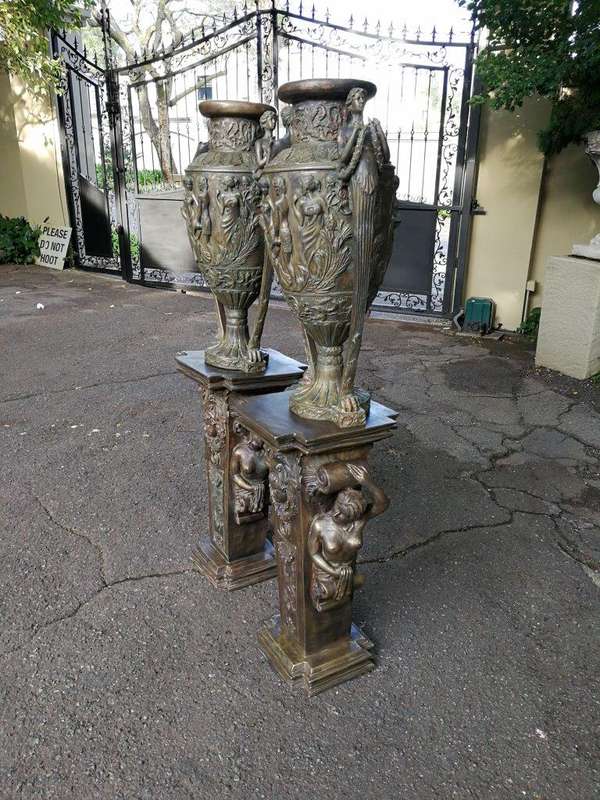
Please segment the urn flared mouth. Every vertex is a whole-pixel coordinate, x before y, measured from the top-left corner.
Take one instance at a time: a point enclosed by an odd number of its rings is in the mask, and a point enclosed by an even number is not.
[[[249,118],[258,120],[265,111],[270,110],[276,113],[274,108],[269,105],[261,103],[247,101],[227,100],[204,100],[199,103],[198,108],[200,112],[203,116],[208,118],[219,117],[238,117]]]
[[[372,82],[358,79],[336,79],[324,78],[322,79],[308,79],[289,82],[282,85],[277,92],[280,100],[292,104],[300,101],[311,100],[345,100],[352,88],[360,88],[365,90],[368,100],[376,94],[377,88]]]

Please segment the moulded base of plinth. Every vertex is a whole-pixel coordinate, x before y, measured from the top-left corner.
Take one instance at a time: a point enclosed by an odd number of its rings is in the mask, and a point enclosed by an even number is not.
[[[371,671],[375,666],[375,657],[372,651],[373,644],[356,625],[352,625],[350,637],[315,654],[304,655],[297,643],[282,635],[279,614],[265,623],[258,633],[259,646],[276,672],[290,684],[302,683],[309,697]]]
[[[253,555],[229,561],[225,557],[207,536],[200,540],[199,548],[192,554],[192,560],[195,570],[206,576],[215,588],[227,591],[237,590],[276,577],[277,571],[277,563],[274,549],[270,541],[266,541],[263,551]]]

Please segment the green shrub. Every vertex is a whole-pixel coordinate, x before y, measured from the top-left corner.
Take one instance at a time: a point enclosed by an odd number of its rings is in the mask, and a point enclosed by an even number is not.
[[[24,217],[11,218],[0,215],[0,263],[30,264],[40,254],[39,245],[40,227],[31,225]]]
[[[537,340],[538,333],[541,313],[541,307],[537,307],[532,309],[531,309],[525,320],[517,330],[517,332],[524,335],[533,340]]]

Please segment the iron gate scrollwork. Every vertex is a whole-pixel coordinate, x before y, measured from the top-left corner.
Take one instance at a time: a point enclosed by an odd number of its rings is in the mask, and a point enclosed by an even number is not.
[[[355,75],[375,81],[379,90],[368,111],[382,121],[400,180],[397,196],[398,231],[391,263],[373,307],[449,314],[461,301],[470,225],[478,120],[477,110],[469,107],[476,44],[472,30],[460,35],[451,30],[445,35],[379,26],[355,25],[352,18],[344,25],[305,11],[301,1],[298,8],[245,6],[217,24],[198,27],[165,51],[138,54],[128,63],[116,65],[108,44],[105,73],[59,36],[54,36],[69,75],[82,73],[95,87],[102,130],[110,123],[112,177],[103,181],[111,229],[119,231],[120,257],[90,256],[78,231],[78,258],[82,267],[123,268],[127,278],[149,284],[200,287],[205,283],[195,265],[181,214],[183,172],[199,145],[207,140],[206,123],[197,110],[199,99],[255,99],[278,106],[277,89],[282,82],[312,77],[350,77]],[[70,95],[65,90],[62,117],[66,140],[74,138]],[[77,200],[76,160],[69,160],[70,188],[77,221]],[[106,86],[117,108],[106,107]],[[106,13],[104,36],[108,43],[110,19]],[[71,141],[66,150],[76,152],[80,143]]]

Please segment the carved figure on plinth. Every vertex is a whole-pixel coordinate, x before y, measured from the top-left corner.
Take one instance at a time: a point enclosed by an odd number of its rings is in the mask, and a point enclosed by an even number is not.
[[[338,490],[330,510],[316,515],[311,524],[307,545],[313,563],[310,590],[313,602],[318,611],[325,611],[351,599],[353,590],[363,584],[365,578],[355,573],[356,557],[363,543],[363,531],[368,520],[384,512],[389,505],[389,501],[382,490],[372,482],[364,466],[351,463],[345,464],[340,462],[319,469],[316,491],[328,494],[333,484],[336,488],[341,482],[350,483],[352,487],[343,488]],[[363,489],[370,492],[373,501],[368,500]]]
[[[241,425],[234,423],[234,431],[243,435],[244,439],[233,448],[230,464],[230,472],[234,494],[234,505],[236,522],[241,525],[261,518],[265,516],[267,507],[267,482],[269,471],[266,460],[263,442],[256,436],[251,434]]]
[[[198,266],[216,299],[221,331],[218,343],[205,350],[206,363],[212,366],[251,373],[265,371],[267,355],[259,349],[262,329],[253,336],[253,347],[249,345],[248,310],[259,294],[262,283],[264,243],[258,220],[259,190],[254,176],[260,169],[257,162],[258,154],[262,164],[270,155],[269,137],[276,123],[275,110],[265,104],[236,101],[211,101],[199,103],[200,112],[208,119],[209,141],[207,147],[199,147],[184,180],[185,193],[182,212],[186,221],[189,238]]]

